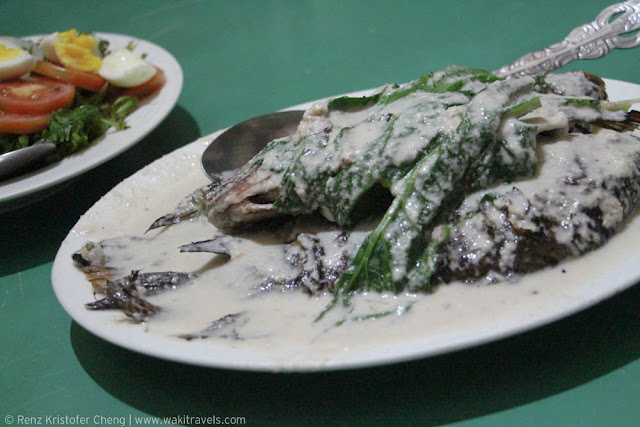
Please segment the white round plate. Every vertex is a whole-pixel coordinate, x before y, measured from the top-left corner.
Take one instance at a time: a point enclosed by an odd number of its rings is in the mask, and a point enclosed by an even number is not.
[[[88,147],[55,163],[24,175],[0,182],[0,207],[4,210],[11,208],[11,201],[38,192],[70,179],[103,163],[131,147],[143,138],[165,119],[175,105],[181,92],[183,83],[183,72],[178,62],[168,51],[150,42],[125,35],[106,33],[94,33],[97,38],[109,41],[111,50],[122,48],[133,42],[135,46],[135,52],[141,55],[146,54],[149,62],[163,69],[168,80],[159,92],[143,102],[127,119],[128,128],[120,131],[110,130]],[[35,41],[41,39],[42,35],[24,37]]]
[[[265,340],[259,349],[246,342],[186,341],[150,331],[148,325],[131,323],[121,312],[99,312],[86,310],[85,303],[95,300],[90,284],[72,262],[71,257],[85,242],[132,234],[140,235],[151,222],[174,207],[180,200],[198,186],[209,182],[200,168],[200,155],[217,133],[198,140],[152,163],[118,185],[93,206],[77,223],[62,243],[53,265],[52,280],[54,291],[62,306],[79,325],[102,339],[139,353],[184,363],[221,368],[268,371],[320,371],[379,365],[431,356],[465,348],[499,339],[546,324],[591,306],[636,283],[640,277],[640,221],[636,215],[623,230],[600,249],[555,267],[529,275],[521,282],[488,286],[450,285],[440,287],[435,293],[422,296],[407,314],[390,319],[359,322],[346,338],[349,345],[334,345],[333,339],[348,331],[339,327],[327,331],[319,327],[312,335],[288,346],[277,345]],[[640,97],[640,85],[606,80],[613,101]],[[287,315],[287,304],[309,304],[311,312],[321,306],[308,299],[297,299],[290,303],[286,300],[275,316]],[[416,310],[425,312],[429,321],[417,323],[410,318]],[[375,336],[377,341],[360,342],[368,336]],[[291,321],[291,328],[299,327]],[[557,286],[549,286],[555,280]]]

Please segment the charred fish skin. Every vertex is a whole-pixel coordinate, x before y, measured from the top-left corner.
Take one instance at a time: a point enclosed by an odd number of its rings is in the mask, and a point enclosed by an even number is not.
[[[172,211],[155,220],[149,227],[147,231],[169,226],[205,215],[208,201],[215,196],[221,184],[221,181],[216,181],[197,189],[180,202],[176,208]]]
[[[168,272],[159,272],[137,273],[135,282],[136,286],[144,288],[147,292],[151,293],[176,289],[197,277],[197,274],[185,272],[166,271]]]
[[[226,235],[222,235],[211,239],[195,242],[180,246],[180,252],[204,252],[227,256],[230,257],[237,255],[239,238]]]
[[[244,339],[237,330],[245,325],[249,320],[247,313],[243,312],[228,314],[212,322],[209,326],[202,330],[194,333],[186,333],[177,335],[177,337],[188,341],[199,339],[219,338],[237,341]]]
[[[243,229],[246,225],[280,216],[273,208],[277,190],[280,185],[284,171],[284,167],[288,164],[292,155],[292,148],[299,142],[292,136],[276,139],[268,143],[266,147],[242,168],[222,182],[219,188],[207,199],[206,214],[209,221],[218,228],[224,230]]]
[[[538,175],[555,182],[554,189],[535,189],[527,180],[502,186],[491,193],[475,195],[471,204],[478,203],[477,208],[455,213],[462,218],[451,228],[449,239],[444,247],[436,281],[449,282],[454,280],[495,282],[516,278],[523,274],[558,264],[562,260],[580,255],[600,247],[624,225],[640,204],[640,139],[629,133],[624,134],[603,130],[598,141],[593,135],[575,135],[546,147],[545,161]],[[570,167],[562,173],[553,162],[568,162]]]
[[[108,280],[100,292],[104,297],[93,302],[86,304],[86,308],[92,310],[106,310],[117,309],[122,311],[125,315],[138,322],[143,322],[161,310],[161,308],[153,304],[143,297],[143,292],[147,295],[152,295],[157,292],[174,289],[190,281],[196,277],[194,273],[171,272],[160,272],[142,273],[134,270],[130,275],[113,281]]]
[[[273,203],[283,170],[278,170],[278,163],[286,164],[287,148],[291,140],[291,136],[274,140],[268,143],[266,147],[241,169],[222,175],[210,184],[199,188],[185,198],[171,211],[154,221],[148,230],[169,226],[200,217],[204,217],[221,230],[242,229],[245,225],[279,216],[277,212],[273,210]]]
[[[265,276],[260,282],[257,288],[259,292],[279,290],[280,291],[300,290],[311,296],[318,296],[325,292],[333,292],[335,283],[348,266],[352,256],[349,252],[348,240],[350,235],[340,229],[328,235],[324,235],[309,233],[300,233],[293,242],[283,247],[283,256],[288,264],[292,267],[293,272],[287,276],[278,278]]]
[[[279,277],[270,276],[256,266],[255,274],[262,278],[256,288],[258,292],[301,290],[308,295],[317,296],[326,291],[332,292],[334,283],[347,267],[350,259],[348,242],[351,234],[336,227],[327,225],[320,227],[323,232],[314,232],[310,230],[296,233],[292,242],[282,242],[279,246],[283,258],[291,268],[290,272]],[[206,252],[232,258],[241,256],[242,241],[245,237],[222,235],[212,239],[196,242],[181,246],[181,252]],[[282,237],[286,236],[286,231]]]
[[[137,276],[138,272],[132,272],[129,276],[112,282],[108,282],[105,290],[106,296],[103,298],[85,305],[88,310],[105,310],[117,309],[121,311],[130,318],[138,322],[143,322],[156,313],[161,309],[142,298],[136,286]]]
[[[95,294],[102,296],[99,300],[85,304],[86,308],[90,310],[120,310],[130,318],[138,322],[143,322],[158,312],[161,309],[144,298],[163,291],[175,289],[190,282],[197,277],[197,273],[168,271],[158,272],[141,272],[137,269],[124,277],[115,279],[116,269],[108,265],[109,261],[105,255],[102,244],[88,241],[81,249],[72,254],[72,260],[79,269],[84,272],[88,280],[92,283]]]

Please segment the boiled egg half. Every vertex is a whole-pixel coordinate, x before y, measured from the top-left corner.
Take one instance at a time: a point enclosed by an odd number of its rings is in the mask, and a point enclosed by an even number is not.
[[[102,64],[102,60],[97,54],[97,44],[95,38],[86,34],[79,34],[75,28],[67,31],[54,33],[43,38],[40,43],[40,47],[48,60],[71,69],[93,73],[97,72],[100,68]]]
[[[12,38],[8,37],[0,37],[0,81],[14,79],[22,76],[30,72],[34,65],[34,59],[31,54],[21,47],[21,45]]]
[[[128,88],[140,85],[150,80],[157,72],[156,68],[151,64],[128,49],[122,49],[109,54],[103,59],[101,67],[98,74],[115,86]]]

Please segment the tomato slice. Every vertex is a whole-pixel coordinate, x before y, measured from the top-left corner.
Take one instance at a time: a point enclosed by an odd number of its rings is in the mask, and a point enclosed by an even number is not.
[[[48,120],[51,114],[41,114],[33,115],[10,113],[4,113],[0,112],[0,133],[25,134],[34,133],[45,129],[48,125]]]
[[[58,80],[73,84],[78,87],[94,92],[98,92],[104,85],[107,81],[99,75],[81,71],[66,68],[56,64],[39,60],[36,63],[33,69],[33,72]]]
[[[49,113],[59,109],[63,109],[72,105],[75,94],[75,87],[70,84],[43,77],[36,77],[27,78],[7,81],[0,83],[0,110],[6,113],[29,114],[35,115]]]
[[[163,87],[166,82],[166,77],[162,69],[156,67],[157,71],[151,79],[144,83],[140,85],[133,87],[129,88],[122,93],[123,96],[130,96],[135,97],[139,99],[143,99],[148,96],[156,92]]]

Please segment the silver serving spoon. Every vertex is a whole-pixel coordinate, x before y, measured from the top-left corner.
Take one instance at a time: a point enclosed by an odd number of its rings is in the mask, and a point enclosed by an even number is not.
[[[505,78],[530,74],[547,73],[561,67],[574,60],[581,59],[595,59],[605,55],[615,48],[630,48],[640,45],[640,32],[634,34],[640,27],[640,0],[634,0],[612,5],[606,8],[591,22],[576,28],[561,42],[544,49],[530,53],[507,65],[493,72],[496,76]],[[203,153],[202,166],[206,174],[214,181],[220,180],[223,172],[236,169],[244,165],[270,141],[276,138],[286,136],[294,132],[302,117],[303,111],[283,111],[253,118],[232,127],[213,140]]]
[[[205,173],[214,181],[220,180],[222,173],[242,167],[270,141],[294,133],[303,116],[304,110],[288,110],[259,116],[240,123],[228,129],[211,142],[202,155],[202,167]]]
[[[42,160],[56,148],[56,145],[51,142],[40,140],[32,145],[24,148],[19,149],[0,155],[0,180],[2,180],[17,176],[39,165]]]

